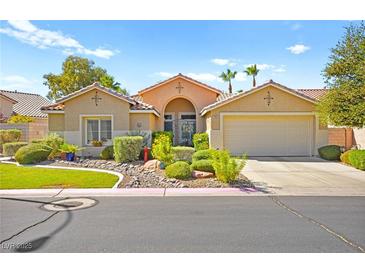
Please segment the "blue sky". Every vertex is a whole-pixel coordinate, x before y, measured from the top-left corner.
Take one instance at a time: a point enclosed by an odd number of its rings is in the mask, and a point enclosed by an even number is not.
[[[344,33],[344,27],[350,24],[346,21],[0,21],[0,89],[14,89],[46,95],[48,90],[43,84],[43,75],[50,72],[59,74],[63,60],[71,53],[92,59],[99,66],[103,67],[133,95],[139,90],[180,72],[220,89],[226,90],[228,86],[217,77],[220,73],[228,68],[239,72],[237,78],[233,83],[233,90],[250,88],[252,84],[242,71],[247,65],[257,63],[261,70],[257,79],[258,84],[271,79],[293,88],[322,88],[324,84],[321,74],[330,53],[330,48],[335,46]]]

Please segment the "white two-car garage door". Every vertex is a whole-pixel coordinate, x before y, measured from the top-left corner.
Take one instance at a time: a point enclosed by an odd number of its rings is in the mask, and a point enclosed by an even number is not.
[[[223,142],[224,148],[228,149],[233,155],[240,155],[245,153],[249,156],[309,156],[313,153],[311,151],[313,135],[313,116],[289,116],[285,115],[273,116],[257,116],[241,115],[229,116],[223,115]]]

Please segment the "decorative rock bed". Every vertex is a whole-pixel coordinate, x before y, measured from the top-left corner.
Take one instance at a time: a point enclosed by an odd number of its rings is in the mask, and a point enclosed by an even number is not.
[[[74,162],[70,162],[61,160],[55,160],[51,165],[76,167],[95,168],[110,170],[122,173],[127,178],[118,186],[124,188],[168,188],[201,187],[215,188],[230,187],[254,187],[252,183],[248,182],[246,178],[241,177],[236,181],[229,185],[224,184],[213,178],[207,178],[187,180],[181,180],[170,178],[166,178],[163,171],[159,170],[155,170],[144,166],[142,161],[127,163],[116,163],[116,161],[95,159],[78,159]]]

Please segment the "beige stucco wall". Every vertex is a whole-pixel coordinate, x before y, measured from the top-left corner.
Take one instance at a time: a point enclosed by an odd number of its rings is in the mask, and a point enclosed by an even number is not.
[[[365,149],[365,128],[359,129],[355,128],[353,129],[354,143],[359,146],[360,149]]]
[[[161,113],[161,117],[157,119],[156,130],[163,130],[164,118],[163,120],[165,109],[169,102],[177,98],[183,98],[189,100],[193,105],[196,110],[197,118],[197,132],[204,132],[206,129],[205,120],[199,114],[203,107],[215,102],[218,94],[208,89],[193,83],[182,78],[178,78],[173,81],[157,87],[147,92],[140,94],[144,102],[154,105],[159,112]],[[181,91],[181,94],[177,88],[178,84],[178,81],[184,87]]]
[[[52,132],[63,132],[65,129],[65,123],[64,114],[55,114],[51,113],[53,114],[48,114],[48,123],[49,131]]]
[[[2,114],[2,116],[7,118],[11,116],[13,111],[13,105],[14,103],[5,98],[1,96],[0,97],[0,114]]]
[[[244,96],[238,99],[220,107],[209,112],[212,118],[212,129],[216,130],[220,130],[220,113],[223,112],[306,112],[310,111],[311,112],[315,110],[315,105],[312,103],[304,100],[279,89],[275,87],[270,86],[261,90],[246,96]],[[272,98],[274,98],[269,106],[264,98],[266,96],[269,90]]]
[[[154,130],[155,126],[155,115],[151,113],[130,113],[130,129],[133,130]]]

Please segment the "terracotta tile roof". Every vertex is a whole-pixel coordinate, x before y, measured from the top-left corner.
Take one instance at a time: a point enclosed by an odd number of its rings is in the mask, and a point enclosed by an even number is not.
[[[202,109],[200,113],[203,115],[204,114],[208,111],[215,108],[220,105],[227,103],[247,94],[253,92],[262,88],[268,85],[274,85],[286,90],[294,94],[314,102],[318,99],[313,97],[309,96],[310,93],[300,92],[273,81],[274,80],[270,80],[270,81],[244,92],[232,94],[227,94],[218,97],[216,102],[207,106]]]
[[[60,103],[62,104],[56,104],[45,106],[42,107],[41,110],[56,111],[63,111],[64,109],[64,104]]]
[[[129,109],[134,110],[152,110],[159,114],[160,115],[159,111],[152,105],[145,103],[141,101],[136,101],[136,104],[130,107],[132,108]]]
[[[318,100],[329,90],[325,88],[321,89],[297,89],[298,92],[311,98]]]
[[[1,94],[17,102],[13,106],[13,111],[14,113],[26,116],[35,117],[46,118],[47,114],[41,112],[41,107],[51,103],[45,98],[38,94],[21,92],[16,91],[0,90],[0,94]]]
[[[155,84],[139,91],[138,90],[138,94],[141,94],[154,88],[169,82],[174,80],[178,78],[182,78],[187,80],[188,81],[195,83],[201,86],[203,86],[209,89],[214,91],[219,94],[223,93],[223,91],[208,85],[202,82],[196,80],[180,73],[176,75],[161,82]]]

